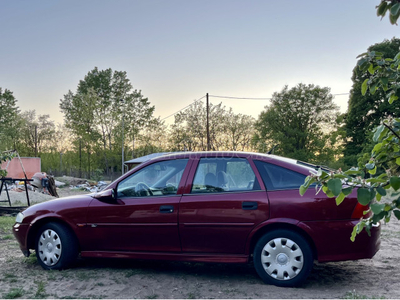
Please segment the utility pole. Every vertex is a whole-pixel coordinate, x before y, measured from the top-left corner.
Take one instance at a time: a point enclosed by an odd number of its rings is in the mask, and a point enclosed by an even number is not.
[[[122,125],[122,166],[121,171],[122,169],[122,176],[124,173],[124,121],[125,109],[123,105]],[[124,105],[124,100],[122,99],[121,100],[121,101]]]
[[[34,132],[35,136],[35,157],[38,157],[38,145],[37,130],[37,125],[35,125],[35,134]]]
[[[211,150],[210,141],[209,124],[209,96],[207,92],[206,94],[206,117],[207,115],[206,122],[207,138],[207,151],[209,151]]]

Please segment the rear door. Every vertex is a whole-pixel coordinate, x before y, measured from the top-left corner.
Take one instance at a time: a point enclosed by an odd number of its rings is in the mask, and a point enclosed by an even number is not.
[[[248,235],[255,226],[268,218],[269,210],[267,196],[265,190],[261,190],[259,180],[256,176],[251,163],[245,158],[208,158],[204,157],[194,163],[189,179],[193,182],[190,189],[190,193],[183,195],[180,205],[179,220],[180,234],[183,252],[190,252],[240,254],[244,253]]]

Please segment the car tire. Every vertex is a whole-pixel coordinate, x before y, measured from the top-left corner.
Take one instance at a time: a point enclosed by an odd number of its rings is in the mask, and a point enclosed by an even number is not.
[[[283,229],[269,232],[260,238],[255,246],[253,256],[255,269],[265,283],[283,287],[297,286],[306,280],[313,267],[313,252],[308,242],[299,234],[289,230]]]
[[[53,269],[57,269],[57,270],[66,268],[72,264],[76,260],[78,253],[78,244],[74,234],[68,226],[62,224],[50,222],[44,225],[39,229],[35,243],[35,249],[37,258],[40,264],[43,268],[48,270]]]

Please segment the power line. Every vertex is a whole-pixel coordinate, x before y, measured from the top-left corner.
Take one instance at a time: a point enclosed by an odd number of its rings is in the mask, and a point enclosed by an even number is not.
[[[173,116],[183,110],[184,110],[189,107],[206,97],[206,95],[196,100],[194,100],[194,102],[181,109],[174,113],[160,120],[162,121],[168,118]]]
[[[252,100],[263,101],[270,100],[273,98],[265,98],[245,97],[241,97],[225,96],[213,95],[209,95],[209,97],[220,98],[228,99],[243,100]],[[192,103],[174,113],[160,120],[162,121],[168,118],[173,116],[191,106],[197,102],[200,101],[206,97],[206,95],[196,100]],[[351,93],[340,93],[336,94],[332,94],[332,96],[339,96],[348,95]]]
[[[219,98],[232,99],[249,100],[270,100],[273,98],[256,98],[240,97],[225,96],[209,95],[211,97]]]

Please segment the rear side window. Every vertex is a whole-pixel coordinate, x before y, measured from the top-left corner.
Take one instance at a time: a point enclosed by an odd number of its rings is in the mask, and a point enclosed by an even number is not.
[[[194,179],[191,193],[213,193],[226,192],[245,191],[260,190],[260,186],[250,165],[247,159],[237,158],[202,158],[198,165]]]
[[[254,160],[254,162],[259,172],[266,187],[270,191],[277,190],[281,190],[298,189],[304,183],[306,176],[302,174],[279,166],[261,161]]]

